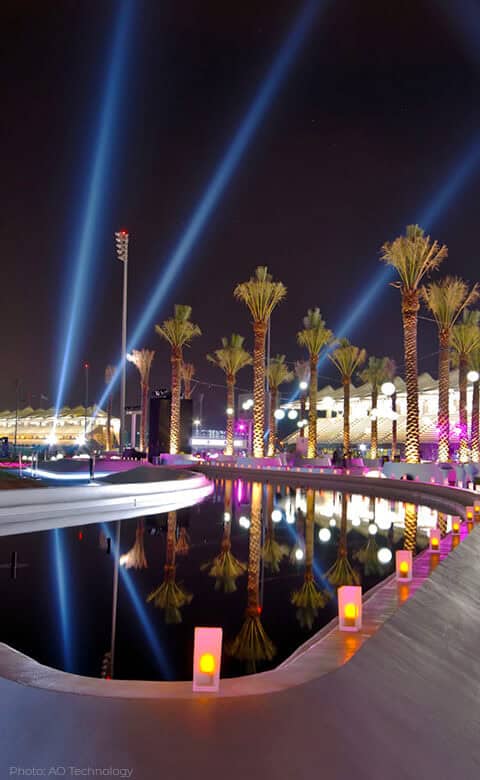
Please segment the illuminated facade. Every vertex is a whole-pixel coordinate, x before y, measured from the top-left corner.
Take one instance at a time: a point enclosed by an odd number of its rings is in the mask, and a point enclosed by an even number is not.
[[[0,411],[0,437],[8,437],[9,445],[13,445],[16,437],[17,447],[45,446],[49,441],[53,443],[52,437],[53,433],[56,440],[55,445],[59,447],[75,446],[84,434],[86,426],[88,433],[87,438],[94,440],[104,447],[107,421],[107,413],[92,406],[87,409],[85,427],[85,408],[80,406],[73,408],[63,407],[55,420],[55,409],[34,409],[30,407],[17,411]],[[118,443],[119,422],[118,418],[112,417],[111,424],[114,440]]]
[[[326,447],[339,446],[343,438],[343,387],[335,389],[329,385],[319,389],[317,407],[318,412],[317,429],[317,440],[319,445]],[[404,381],[400,378],[395,378],[396,397],[395,404],[396,411],[392,413],[392,398],[379,393],[377,405],[378,441],[380,447],[387,448],[392,444],[392,418],[396,416],[398,443],[404,444],[406,429],[406,389]],[[419,393],[420,440],[422,444],[437,446],[438,382],[427,373],[419,375]],[[371,432],[371,388],[368,383],[357,387],[351,386],[350,422],[351,432],[352,446],[369,445]],[[458,370],[450,372],[450,438],[453,445],[458,442],[459,432],[459,405]],[[472,385],[468,384],[467,405],[469,425],[472,399]],[[300,411],[300,402],[297,400],[282,406],[286,409],[293,408]],[[292,442],[298,437],[296,432],[285,441]]]

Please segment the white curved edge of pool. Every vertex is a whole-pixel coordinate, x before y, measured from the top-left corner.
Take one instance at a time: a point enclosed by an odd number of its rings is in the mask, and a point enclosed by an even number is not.
[[[36,488],[0,492],[0,536],[46,530],[55,528],[117,520],[179,509],[198,503],[213,492],[213,484],[204,474],[193,474],[179,479],[140,483],[126,483],[115,485],[90,484],[81,486]]]

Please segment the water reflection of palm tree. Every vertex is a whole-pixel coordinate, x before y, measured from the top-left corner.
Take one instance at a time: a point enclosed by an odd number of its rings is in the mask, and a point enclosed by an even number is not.
[[[415,505],[410,503],[405,503],[405,518],[404,525],[405,523],[404,540],[404,549],[415,552],[416,548],[417,522],[417,509]]]
[[[224,519],[223,534],[221,544],[221,553],[210,562],[201,567],[202,570],[208,570],[208,575],[215,578],[215,590],[222,590],[226,593],[234,592],[237,588],[236,581],[238,577],[245,573],[247,566],[236,558],[231,551],[232,500],[232,480],[225,480],[224,505]]]
[[[125,566],[126,569],[134,568],[135,569],[144,569],[148,567],[144,546],[144,535],[145,531],[143,518],[140,518],[137,523],[135,542],[131,549],[125,554],[120,557],[120,565]]]
[[[273,485],[266,485],[266,529],[265,540],[262,549],[262,556],[265,567],[273,573],[278,573],[281,561],[288,555],[289,551],[288,545],[280,544],[276,541],[272,516],[274,505],[274,492]]]
[[[262,499],[262,484],[254,482],[252,486],[251,521],[249,536],[249,548],[247,598],[247,608],[244,623],[239,633],[228,648],[228,652],[237,659],[246,662],[248,671],[255,672],[257,662],[273,659],[276,649],[264,630],[261,620],[261,609],[259,591],[262,528],[261,521]]]
[[[188,555],[190,548],[190,540],[188,532],[186,526],[180,526],[178,537],[175,549],[176,555],[184,556]]]
[[[445,513],[439,512],[438,513],[438,518],[437,523],[441,534],[441,538],[445,537],[447,533],[447,517]]]
[[[382,566],[378,559],[378,546],[376,538],[376,532],[373,534],[370,533],[370,524],[369,526],[367,543],[354,555],[355,559],[364,565],[364,574],[367,576],[378,575],[383,571]],[[376,525],[376,504],[375,499],[371,498],[371,504],[373,513],[372,524]]]
[[[348,496],[342,493],[341,520],[340,534],[336,561],[328,571],[326,576],[330,583],[337,587],[348,585],[355,585],[359,584],[359,577],[356,571],[352,567],[348,559],[347,532],[347,514]]]
[[[162,583],[158,588],[151,592],[147,598],[147,602],[153,602],[155,607],[164,610],[165,623],[169,624],[182,622],[182,618],[180,610],[185,605],[190,603],[193,596],[186,591],[182,585],[176,583],[175,577],[176,573],[175,557],[177,512],[168,512],[166,559],[164,569],[164,579]]]
[[[306,510],[305,537],[305,560],[304,581],[300,589],[292,593],[291,598],[291,603],[297,607],[296,614],[297,619],[302,627],[311,630],[314,622],[318,614],[318,610],[325,606],[327,599],[326,594],[319,590],[315,581],[313,568],[314,550],[314,526],[315,504],[315,493],[313,489],[308,489],[306,496],[307,505]]]

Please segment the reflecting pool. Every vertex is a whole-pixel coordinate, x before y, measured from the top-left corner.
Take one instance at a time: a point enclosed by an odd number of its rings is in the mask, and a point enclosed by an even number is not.
[[[336,615],[336,587],[359,582],[366,591],[393,572],[394,551],[406,544],[422,550],[428,543],[428,529],[437,525],[447,533],[452,519],[426,507],[354,495],[228,480],[216,481],[214,494],[202,503],[167,514],[0,538],[0,640],[48,665],[92,677],[111,675],[112,617],[115,626],[114,677],[128,679],[192,679],[193,633],[194,626],[222,626],[224,634],[222,677],[273,668]],[[116,570],[118,575],[118,599],[114,598]]]

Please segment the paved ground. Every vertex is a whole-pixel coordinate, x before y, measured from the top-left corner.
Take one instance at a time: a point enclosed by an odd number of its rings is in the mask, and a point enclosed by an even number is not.
[[[0,679],[0,777],[9,776],[9,767],[38,768],[65,767],[65,776],[75,776],[68,767],[133,770],[132,776],[141,780],[225,777],[232,779],[305,778],[315,775],[333,780],[376,780],[395,779],[476,780],[480,777],[480,652],[480,528],[476,528],[435,570],[432,575],[362,648],[338,670],[280,692],[240,697],[155,700],[101,698],[52,692]],[[429,567],[427,555],[417,565]]]

